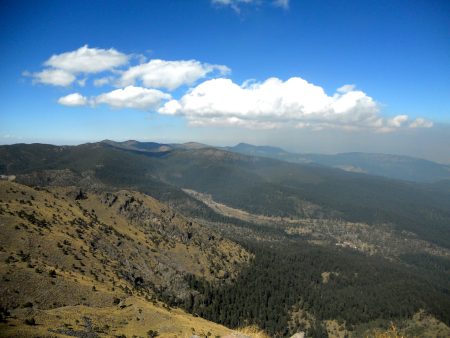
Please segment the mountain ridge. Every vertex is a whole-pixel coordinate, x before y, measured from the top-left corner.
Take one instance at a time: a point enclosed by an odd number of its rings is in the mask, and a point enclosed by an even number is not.
[[[192,212],[192,207],[182,209],[184,205],[196,205],[200,212],[210,212],[204,205],[188,195],[181,189],[189,189],[213,195],[215,200],[235,208],[254,213],[275,216],[301,216],[305,205],[313,204],[321,207],[316,209],[317,216],[340,217],[352,222],[391,222],[406,230],[414,232],[445,245],[450,245],[446,220],[450,217],[450,209],[447,202],[450,191],[431,185],[348,172],[314,164],[299,164],[236,153],[212,147],[197,149],[176,149],[161,156],[154,156],[150,153],[113,147],[103,143],[92,143],[77,146],[65,147],[38,145],[16,145],[0,147],[0,171],[5,174],[16,175],[18,181],[24,180],[30,184],[36,172],[46,173],[42,179],[51,181],[49,170],[70,170],[75,181],[99,186],[107,185],[138,190],[179,207],[179,211]]]
[[[428,183],[449,179],[450,177],[450,166],[427,160],[410,156],[379,153],[351,152],[332,154],[296,153],[288,152],[281,148],[268,146],[256,146],[245,143],[240,143],[235,146],[223,148],[227,150],[249,155],[268,157],[290,162],[295,163],[313,163],[329,167],[350,171],[363,173],[397,179]]]
[[[111,336],[132,330],[142,335],[150,329],[166,336],[176,334],[178,329],[186,334],[190,333],[192,325],[198,325],[196,329],[205,334],[208,328],[222,335],[232,330],[202,322],[179,310],[175,316],[170,314],[171,309],[165,303],[194,296],[185,281],[186,274],[224,282],[233,279],[250,257],[244,249],[206,228],[178,214],[165,205],[141,193],[130,191],[104,192],[100,193],[75,187],[51,187],[47,188],[31,187],[8,181],[0,181],[0,226],[3,235],[0,239],[0,270],[3,277],[0,281],[2,321],[19,324],[26,320],[36,320],[39,329],[36,336],[50,332],[62,334],[83,330],[84,317],[103,327],[95,329],[86,327],[93,337],[96,331]],[[1,324],[9,336],[34,336],[26,326],[18,331]],[[129,321],[134,322],[133,317],[141,317],[142,324],[135,328],[119,319],[125,314]],[[111,317],[109,323],[94,313],[96,307]],[[4,309],[14,309],[15,318],[4,317]],[[151,316],[167,317],[164,321],[150,321]],[[166,320],[171,316],[180,320],[169,325]],[[66,312],[63,322],[57,318],[57,313]],[[132,306],[133,311],[119,311]]]

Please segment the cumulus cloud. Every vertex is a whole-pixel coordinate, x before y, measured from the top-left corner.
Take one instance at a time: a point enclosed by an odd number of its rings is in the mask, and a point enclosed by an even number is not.
[[[58,69],[45,69],[44,71],[38,72],[32,74],[24,73],[25,75],[29,75],[33,77],[33,83],[39,83],[56,86],[68,86],[74,82],[76,78],[73,74],[64,70]]]
[[[315,129],[336,128],[351,130],[369,129],[383,132],[393,130],[407,125],[408,119],[407,115],[401,115],[388,119],[381,117],[379,105],[367,94],[349,85],[344,86],[331,96],[327,95],[323,89],[298,77],[293,77],[285,81],[275,78],[270,78],[263,82],[246,82],[240,86],[229,79],[221,78],[206,81],[193,88],[178,100],[170,100],[159,109],[160,114],[183,115],[194,125],[230,125],[266,129],[287,126],[294,126],[298,128],[311,128]],[[426,126],[426,123],[418,122],[414,125]]]
[[[223,65],[203,63],[196,60],[179,60],[171,61],[155,59],[130,67],[129,60],[136,60],[136,56],[123,54],[114,49],[91,48],[86,45],[76,50],[51,56],[44,64],[47,68],[35,73],[24,72],[23,75],[33,77],[33,82],[64,87],[76,84],[81,87],[91,84],[98,87],[107,85],[120,88],[95,96],[86,97],[79,93],[73,93],[59,98],[58,103],[67,106],[95,106],[101,104],[106,104],[114,108],[127,108],[156,111],[163,114],[184,116],[191,125],[206,126],[214,125],[246,127],[256,129],[270,129],[286,127],[307,128],[314,130],[329,129],[356,130],[370,130],[380,132],[389,132],[403,128],[429,128],[433,126],[432,122],[421,118],[411,119],[405,114],[385,118],[381,113],[379,104],[371,97],[351,84],[346,84],[337,89],[333,95],[327,94],[322,87],[310,83],[299,77],[292,77],[285,81],[273,77],[261,82],[254,80],[248,80],[238,84],[225,77],[231,70]],[[258,2],[260,0],[213,0],[213,2],[228,5]],[[161,90],[173,91],[182,86],[191,86],[179,97],[174,98]],[[271,1],[274,5],[285,7],[289,6],[289,1]],[[88,82],[89,76],[99,73],[97,77]]]
[[[222,76],[230,71],[228,67],[221,65],[212,65],[194,60],[166,61],[164,60],[154,59],[146,63],[131,67],[122,74],[118,84],[122,86],[133,85],[138,81],[147,87],[160,88],[165,88],[169,90],[173,90],[182,85],[190,85],[196,81],[215,71],[219,72]]]
[[[63,97],[59,98],[58,103],[67,106],[83,106],[87,105],[94,107],[99,104],[105,104],[113,108],[129,108],[143,110],[155,109],[161,106],[162,103],[171,99],[171,95],[158,90],[132,86],[128,86],[124,88],[118,89],[88,98],[78,93],[73,93]]]
[[[58,103],[63,105],[70,106],[83,106],[87,104],[88,104],[88,99],[80,94],[78,93],[73,93],[66,96],[59,98]]]
[[[86,45],[76,50],[51,56],[44,64],[47,68],[41,71],[31,74],[27,72],[23,74],[33,77],[33,82],[57,86],[61,86],[65,87],[70,85],[75,81],[78,74],[89,74],[112,70],[127,63],[130,57],[113,49],[90,48]],[[80,86],[84,86],[87,78],[85,77],[77,81]]]
[[[112,48],[111,49],[89,48],[87,44],[77,49],[77,50],[51,56],[44,64],[46,66],[67,71],[73,74],[82,73],[98,73],[103,71],[110,70],[127,63],[129,58],[130,57]]]
[[[39,72],[34,73],[24,72],[24,76],[32,76],[34,82],[59,86],[69,86],[75,82],[82,87],[86,84],[88,75],[106,72],[102,77],[94,78],[93,82],[94,86],[114,85],[121,87],[138,84],[151,88],[165,88],[171,91],[183,85],[191,85],[196,81],[213,73],[221,75],[229,74],[230,70],[227,66],[204,63],[194,60],[181,60],[171,61],[155,59],[124,69],[123,65],[128,65],[129,60],[135,59],[136,55],[126,55],[112,48],[110,49],[91,48],[86,45],[76,50],[51,56],[44,64],[47,68]]]
[[[106,104],[114,108],[132,108],[142,110],[154,109],[160,106],[162,102],[171,99],[172,96],[159,90],[132,86],[128,86],[122,89],[117,89],[107,93],[102,94],[92,99],[92,104]]]

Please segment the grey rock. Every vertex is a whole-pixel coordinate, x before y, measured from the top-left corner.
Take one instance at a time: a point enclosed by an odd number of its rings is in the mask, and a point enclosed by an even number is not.
[[[290,337],[291,338],[305,338],[305,333],[303,332],[299,332]]]

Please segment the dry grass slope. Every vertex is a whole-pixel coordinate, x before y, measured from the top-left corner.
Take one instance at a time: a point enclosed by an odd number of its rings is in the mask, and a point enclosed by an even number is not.
[[[137,192],[123,191],[112,193],[80,192],[78,188],[56,187],[47,189],[30,187],[0,180],[0,320],[0,336],[58,336],[65,332],[77,335],[84,333],[86,337],[132,335],[147,337],[149,329],[163,336],[190,336],[193,332],[221,336],[231,331],[226,328],[189,315],[180,310],[172,309],[158,300],[157,294],[177,298],[189,297],[191,292],[184,281],[183,274],[190,273],[214,281],[226,282],[234,279],[251,255],[236,244],[185,218],[152,198]]]

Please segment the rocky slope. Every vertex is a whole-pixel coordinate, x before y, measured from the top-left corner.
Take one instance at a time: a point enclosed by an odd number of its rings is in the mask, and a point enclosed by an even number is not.
[[[236,244],[178,214],[163,204],[141,193],[130,191],[105,192],[83,191],[74,187],[33,188],[8,181],[0,181],[0,272],[1,316],[3,321],[0,330],[10,336],[24,336],[33,331],[55,335],[65,330],[85,332],[89,336],[133,333],[141,335],[150,330],[178,335],[182,332],[208,328],[218,334],[225,334],[227,330],[217,325],[201,323],[199,319],[187,315],[180,310],[173,311],[160,300],[174,304],[179,300],[194,296],[183,278],[188,273],[220,283],[226,283],[234,278],[249,259],[250,254]],[[178,317],[184,319],[178,323]]]

